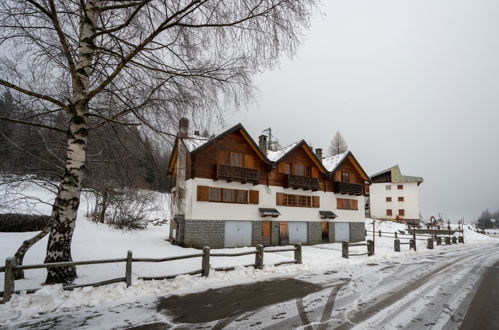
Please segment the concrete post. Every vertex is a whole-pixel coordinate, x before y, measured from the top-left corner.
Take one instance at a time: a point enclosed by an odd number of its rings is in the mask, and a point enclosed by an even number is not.
[[[395,239],[394,242],[394,251],[396,252],[400,252],[400,241],[399,239]]]
[[[202,265],[202,275],[203,277],[207,277],[209,276],[210,264],[210,249],[208,246],[204,246],[203,248]]]
[[[464,237],[462,236],[460,236],[458,240],[460,242],[458,243],[463,243],[464,245]]]
[[[452,244],[457,244],[457,239],[454,235],[452,238]]]
[[[395,230],[394,235],[394,236],[397,240],[398,237],[398,234]]]
[[[302,247],[300,243],[299,243],[295,245],[294,258],[295,256],[295,263],[300,264],[302,263]]]
[[[381,237],[381,230],[379,230],[378,233],[379,233],[379,237]]]
[[[259,243],[256,247],[255,262],[255,268],[258,269],[263,269],[263,262],[264,250],[264,246],[260,244]]]
[[[127,253],[126,270],[125,278],[127,287],[130,287],[132,284],[132,251],[129,250]]]
[[[447,235],[445,238],[445,243],[446,245],[450,245],[451,244],[450,239],[449,235],[448,237]]]
[[[433,249],[434,247],[433,239],[432,238],[428,238],[427,241],[427,248],[429,249]]]
[[[442,240],[440,236],[437,236],[436,238],[437,246],[441,245],[442,244]]]
[[[7,303],[10,299],[15,290],[15,284],[14,271],[15,263],[14,258],[10,257],[5,260],[4,282],[4,284],[3,303]]]
[[[342,244],[342,257],[345,258],[349,258],[348,243],[347,241],[343,241]]]

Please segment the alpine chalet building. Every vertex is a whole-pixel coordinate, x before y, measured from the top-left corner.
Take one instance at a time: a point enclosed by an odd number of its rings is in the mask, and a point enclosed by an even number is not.
[[[312,244],[347,241],[363,241],[365,237],[365,217],[364,200],[369,178],[351,152],[323,159],[321,149],[314,150],[303,140],[276,151],[267,150],[266,135],[260,136],[258,145],[240,123],[215,137],[205,138],[197,134],[189,135],[188,120],[182,117],[168,168],[168,172],[172,183],[170,239],[176,244],[194,247],[209,246],[213,248],[262,245]]]

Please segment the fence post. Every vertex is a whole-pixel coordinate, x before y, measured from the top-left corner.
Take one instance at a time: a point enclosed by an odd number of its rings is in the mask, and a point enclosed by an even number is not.
[[[416,241],[413,239],[411,239],[410,242],[410,248],[414,249],[415,252],[416,250]]]
[[[457,238],[454,236],[452,236],[452,244],[457,244]]]
[[[349,258],[348,243],[347,241],[343,241],[342,244],[342,257],[345,258]]]
[[[295,263],[300,264],[302,263],[302,247],[300,243],[296,244],[295,245],[295,252],[294,250]]]
[[[367,230],[365,230],[365,236],[367,236]]]
[[[125,276],[127,288],[128,286],[129,288],[132,284],[132,251],[129,250],[127,253],[126,268],[126,272]]]
[[[450,238],[451,237],[447,236],[445,238],[445,243],[446,245],[450,245],[451,243],[450,242]]]
[[[428,238],[427,241],[427,248],[429,249],[433,249],[434,247],[433,240],[432,238]]]
[[[398,234],[395,230],[394,235],[396,239],[398,238]]]
[[[439,236],[438,235],[436,239],[437,245],[437,246],[441,245],[442,241],[441,242],[441,237]]]
[[[379,233],[379,237],[381,237],[381,230],[379,230],[378,233]]]
[[[10,299],[15,290],[15,286],[14,269],[13,269],[15,265],[14,258],[10,257],[5,260],[4,282],[4,284],[3,303],[7,303]]]
[[[371,240],[367,240],[367,250],[368,256],[373,256],[374,254],[374,242]]]
[[[208,277],[210,268],[210,249],[208,246],[204,246],[203,248],[202,265],[202,276],[204,277]]]
[[[461,236],[458,238],[458,242],[461,243],[465,244],[464,243],[464,238],[465,237]]]
[[[395,239],[394,242],[394,251],[396,252],[400,252],[400,241],[399,239]]]
[[[256,246],[255,263],[255,268],[258,269],[263,269],[263,263],[264,249],[263,245],[259,244]]]

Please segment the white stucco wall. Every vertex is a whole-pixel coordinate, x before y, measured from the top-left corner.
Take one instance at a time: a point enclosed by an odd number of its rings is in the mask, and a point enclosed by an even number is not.
[[[281,187],[249,184],[243,184],[235,182],[217,181],[206,179],[197,178],[187,180],[186,185],[186,195],[185,218],[193,220],[268,220],[270,219],[278,221],[325,221],[320,219],[319,210],[333,211],[338,217],[332,221],[338,222],[363,222],[365,219],[364,196],[357,196],[328,193],[317,191],[313,192],[300,189],[286,189]],[[243,204],[221,203],[201,201],[197,201],[197,185],[225,188],[252,190],[259,190],[259,204]],[[276,205],[276,193],[280,192],[298,195],[320,196],[320,208],[310,208],[279,206]],[[358,199],[358,210],[338,210],[336,207],[337,203],[336,198]],[[258,208],[275,208],[282,214],[277,218],[264,218],[259,215]]]
[[[402,184],[400,183],[374,183],[370,185],[370,210],[372,218],[382,218],[395,219],[398,214],[398,209],[405,209],[405,214],[404,219],[419,219],[420,215],[419,191],[417,183],[402,183],[403,189],[401,190],[397,189],[397,185]],[[388,217],[386,214],[386,209],[392,209],[392,216]],[[404,197],[404,202],[398,202],[398,197]],[[387,203],[386,197],[391,197],[392,201]],[[387,185],[391,186],[390,190],[385,189]]]

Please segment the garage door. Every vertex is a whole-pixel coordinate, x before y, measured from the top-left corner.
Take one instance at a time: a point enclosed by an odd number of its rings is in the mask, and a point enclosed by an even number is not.
[[[225,221],[225,230],[224,247],[236,247],[251,246],[251,241],[252,225],[251,221]]]
[[[307,243],[307,223],[305,222],[288,222],[289,234],[289,242],[290,244],[303,243]]]
[[[335,228],[335,234],[334,232],[335,240],[336,242],[349,241],[350,241],[350,227],[349,223],[335,223],[334,230]]]

